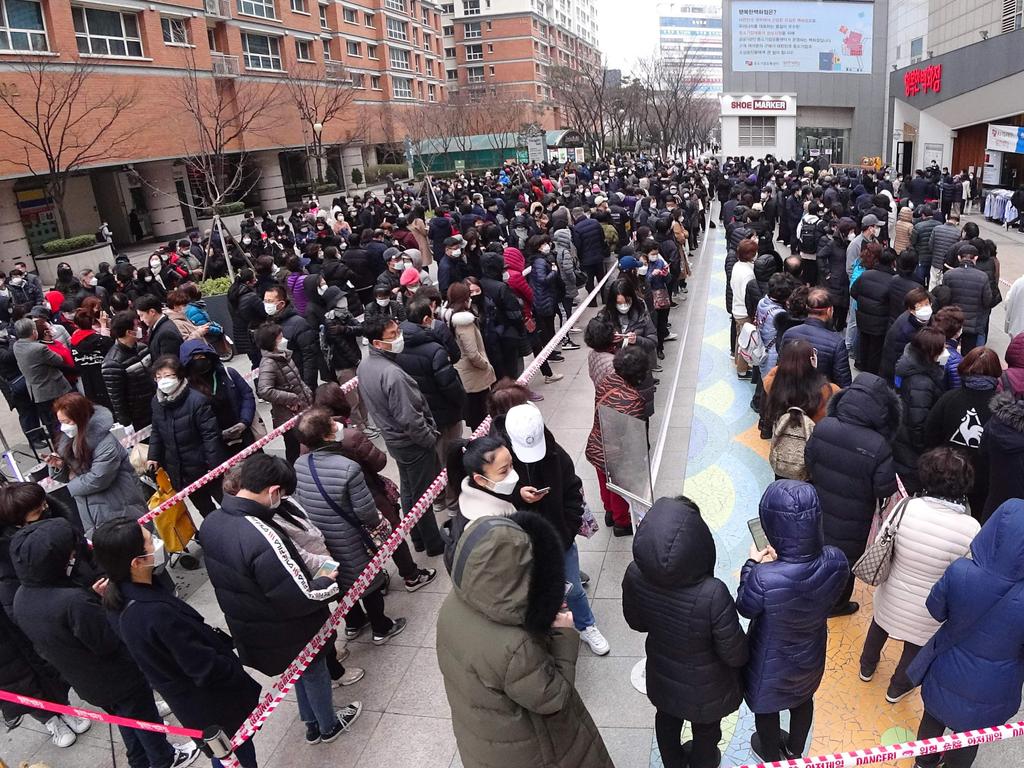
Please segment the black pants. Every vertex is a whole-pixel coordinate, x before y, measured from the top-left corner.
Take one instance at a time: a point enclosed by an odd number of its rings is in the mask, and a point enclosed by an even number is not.
[[[737,332],[736,325],[730,312],[729,317],[730,341],[730,353],[734,356],[736,352]]]
[[[384,636],[390,631],[393,625],[393,621],[385,615],[384,598],[379,589],[363,596],[345,616],[345,622],[347,627],[351,628],[363,626],[369,621],[373,634],[379,636]]]
[[[39,421],[47,433],[47,437],[54,441],[59,434],[59,422],[53,410],[53,405],[55,398],[50,400],[36,403],[36,410]]]
[[[300,453],[300,444],[294,428],[285,432],[283,436],[285,451],[285,457],[288,463],[292,466],[298,460]]]
[[[866,636],[860,659],[861,666],[873,668],[877,666],[882,649],[889,638],[888,633],[873,619]],[[902,692],[915,687],[906,674],[907,670],[922,647],[903,640],[903,648],[901,656],[894,673],[889,684],[895,689]]]
[[[419,567],[415,561],[408,545],[404,538],[394,552],[393,558],[400,575],[404,579],[413,579],[419,574]],[[400,524],[401,518],[397,507],[389,503],[383,505],[379,513],[395,528]]]
[[[544,346],[551,338],[542,339],[540,328],[539,318],[538,320],[538,331],[530,334],[529,341],[531,349],[535,358],[539,356]],[[539,367],[542,374],[547,377],[552,375],[552,370],[549,363],[545,360]],[[554,318],[548,318],[553,321]],[[551,334],[553,337],[553,329]]]
[[[174,751],[165,735],[118,725],[126,750],[127,761],[130,768],[169,768],[174,758]],[[114,705],[102,708],[108,713],[141,721],[160,723],[161,719],[157,710],[152,690],[143,688],[124,699],[123,698]]]
[[[441,467],[434,447],[387,445],[388,451],[395,460],[399,470],[399,480],[403,518],[409,512],[440,472]],[[432,511],[429,507],[411,531],[411,537],[416,548],[425,548],[429,556],[441,554],[444,550],[444,544],[440,536],[438,526]]]
[[[669,331],[668,327],[670,307],[655,310],[655,315],[657,334],[657,348],[659,352],[663,351],[665,338],[669,335]]]
[[[521,358],[519,351],[519,341],[514,339],[502,338],[500,341],[500,358],[497,360],[491,360],[492,366],[494,367],[496,376],[499,380],[503,378],[516,378],[518,374],[517,370],[520,370]]]
[[[859,334],[859,353],[857,366],[860,371],[872,373],[878,375],[884,343],[884,335],[877,335],[865,333],[861,330]]]
[[[581,265],[581,269],[587,275],[586,290],[588,294],[593,290],[596,284],[602,276],[603,264],[595,264],[593,265]],[[598,301],[596,296],[589,306],[598,306],[597,301]]]
[[[791,754],[802,755],[806,746],[806,742],[812,724],[814,707],[812,698],[795,707],[790,709],[790,727],[787,748]],[[755,714],[755,729],[760,738],[764,760],[768,762],[780,760],[782,756],[780,748],[781,740],[780,713]]]
[[[474,432],[487,415],[487,399],[489,394],[489,390],[484,390],[479,392],[467,393],[463,413],[464,419],[471,432]]]
[[[686,768],[687,762],[681,744],[681,732],[685,722],[670,714],[658,711],[655,716],[655,731],[659,749],[665,768]],[[693,738],[689,761],[689,768],[716,768],[719,762],[718,745],[722,735],[719,721],[707,724],[691,723]]]
[[[21,376],[12,384],[9,404],[17,411],[20,426],[27,440],[38,443],[48,437],[40,427],[40,420],[35,405],[32,401],[25,382],[25,378]]]
[[[813,288],[818,285],[818,265],[815,257],[807,258],[801,253],[801,272],[803,283]]]
[[[929,768],[935,768],[942,759],[943,768],[971,768],[976,758],[979,745],[972,745],[961,749],[928,755],[921,755],[916,758],[917,765]],[[917,734],[917,739],[921,740],[940,736],[945,733],[946,725],[925,710]]]
[[[960,352],[964,357],[969,352],[978,346],[979,333],[969,333],[965,331],[962,333],[960,341]]]
[[[223,494],[221,483],[221,477],[216,479],[192,492],[188,498],[204,518],[217,508],[215,502],[220,503]]]

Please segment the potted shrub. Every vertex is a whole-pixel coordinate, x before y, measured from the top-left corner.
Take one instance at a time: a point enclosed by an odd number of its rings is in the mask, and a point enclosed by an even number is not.
[[[232,334],[232,323],[227,298],[227,293],[232,283],[231,278],[227,277],[213,278],[197,283],[210,318],[220,324],[228,335]]]

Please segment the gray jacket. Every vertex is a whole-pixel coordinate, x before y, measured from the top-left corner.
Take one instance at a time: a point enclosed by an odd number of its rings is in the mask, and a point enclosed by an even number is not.
[[[329,445],[300,457],[295,464],[297,484],[295,494],[310,521],[322,532],[326,546],[332,558],[339,563],[337,583],[343,592],[348,590],[368,564],[370,556],[364,531],[377,526],[381,518],[359,464],[339,453],[340,444],[330,443]],[[344,515],[339,514],[324,497],[313,478],[310,462],[315,466],[319,481],[328,497],[344,511]],[[378,574],[370,588],[377,588],[383,584],[383,576]],[[353,525],[358,520],[360,527]]]
[[[950,224],[940,224],[931,231],[929,246],[932,268],[942,270],[944,262],[950,250],[961,238],[961,232],[959,228]]]
[[[940,223],[933,218],[929,218],[916,223],[911,231],[910,240],[910,246],[916,249],[918,256],[918,264],[931,266],[932,259],[931,242],[931,233]]]
[[[36,403],[49,402],[73,390],[66,378],[62,370],[65,366],[64,360],[40,341],[21,339],[14,342],[13,350],[18,366],[25,377],[30,397]]]
[[[136,518],[146,513],[147,505],[125,449],[110,431],[114,423],[112,412],[101,406],[94,406],[94,414],[86,426],[85,441],[92,453],[90,465],[68,481],[67,489],[76,502],[81,520],[87,535],[96,527],[112,518],[123,517]],[[72,463],[72,441],[63,433],[58,440],[57,451],[64,461],[64,466],[57,477],[67,476],[69,467]]]
[[[951,303],[959,306],[964,314],[963,332],[971,334],[983,333],[990,313],[993,297],[988,275],[970,263],[968,263],[947,271],[943,277],[943,285],[950,289],[952,296]]]
[[[557,230],[552,236],[553,246],[560,275],[565,286],[566,297],[574,299],[578,294],[578,289],[575,277],[575,271],[577,263],[571,230],[567,228]]]
[[[370,346],[368,355],[360,363],[357,369],[359,393],[374,423],[380,430],[387,445],[401,448],[414,446],[427,449],[434,449],[438,435],[438,431],[427,402],[415,381],[394,362],[394,356]]]

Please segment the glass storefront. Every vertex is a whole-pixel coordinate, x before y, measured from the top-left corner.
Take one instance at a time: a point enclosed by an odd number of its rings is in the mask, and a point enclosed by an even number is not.
[[[850,129],[797,127],[796,131],[797,149],[797,155],[802,158],[817,158],[824,155],[829,162],[838,164],[854,162],[847,158],[847,149],[850,138]]]

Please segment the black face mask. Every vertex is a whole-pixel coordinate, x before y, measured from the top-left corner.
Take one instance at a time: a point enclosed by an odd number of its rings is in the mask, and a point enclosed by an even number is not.
[[[189,369],[200,375],[206,375],[213,369],[213,363],[207,357],[198,357],[189,362]]]

